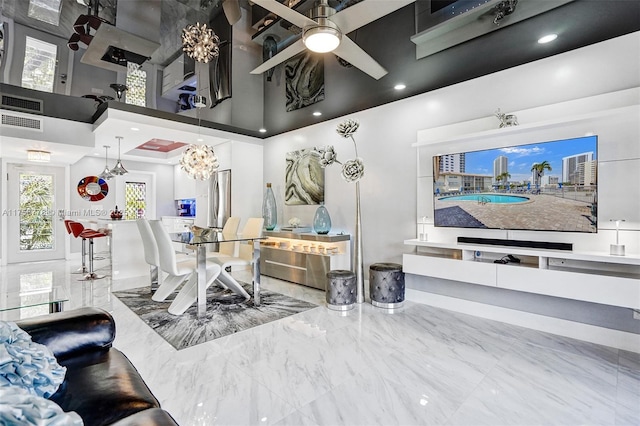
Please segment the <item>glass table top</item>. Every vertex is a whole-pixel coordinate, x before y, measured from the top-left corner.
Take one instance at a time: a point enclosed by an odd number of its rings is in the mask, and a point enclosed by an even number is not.
[[[268,237],[244,237],[240,234],[223,234],[220,230],[213,228],[209,229],[202,229],[195,232],[170,233],[171,241],[181,243],[192,245],[196,245],[215,244],[223,242],[237,242],[259,240],[265,239]]]
[[[66,290],[62,287],[57,286],[47,289],[41,289],[30,291],[15,291],[3,292],[0,296],[0,312],[24,308],[46,305],[58,304],[69,301],[69,296]]]

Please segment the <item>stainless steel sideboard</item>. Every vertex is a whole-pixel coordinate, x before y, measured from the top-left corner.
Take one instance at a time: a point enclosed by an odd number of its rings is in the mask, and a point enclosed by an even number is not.
[[[261,249],[260,264],[261,274],[319,289],[325,290],[326,275],[330,270],[341,269],[351,270],[351,239],[349,234],[333,234],[321,235],[311,232],[267,231],[263,234],[269,238],[261,243]]]

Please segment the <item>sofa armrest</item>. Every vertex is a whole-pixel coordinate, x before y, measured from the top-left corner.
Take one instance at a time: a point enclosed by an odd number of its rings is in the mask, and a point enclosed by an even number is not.
[[[87,307],[63,312],[55,313],[27,319],[15,322],[19,327],[31,335],[33,341],[44,345],[51,349],[58,360],[63,360],[72,356],[91,351],[102,350],[110,348],[115,337],[115,322],[112,316],[106,311],[97,308]]]

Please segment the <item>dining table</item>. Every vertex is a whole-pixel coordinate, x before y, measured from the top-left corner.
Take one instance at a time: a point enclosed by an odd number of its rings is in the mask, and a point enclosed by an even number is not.
[[[210,247],[213,251],[219,251],[219,243],[229,243],[250,244],[252,247],[252,260],[251,258],[252,272],[253,302],[254,306],[260,306],[260,241],[268,237],[245,236],[238,234],[233,234],[223,233],[219,228],[204,228],[194,232],[170,233],[171,240],[175,243],[183,244],[193,247],[196,253],[197,297],[197,315],[202,317],[206,312],[206,299],[207,277],[206,269],[207,259],[207,252]]]

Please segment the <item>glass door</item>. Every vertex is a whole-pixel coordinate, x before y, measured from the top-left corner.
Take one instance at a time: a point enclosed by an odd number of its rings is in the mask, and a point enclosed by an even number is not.
[[[34,166],[23,164],[8,164],[8,208],[3,212],[7,217],[7,233],[8,237],[7,252],[7,259],[9,263],[49,260],[64,258],[64,238],[65,232],[63,218],[57,215],[57,209],[64,209],[64,168],[56,167]]]

